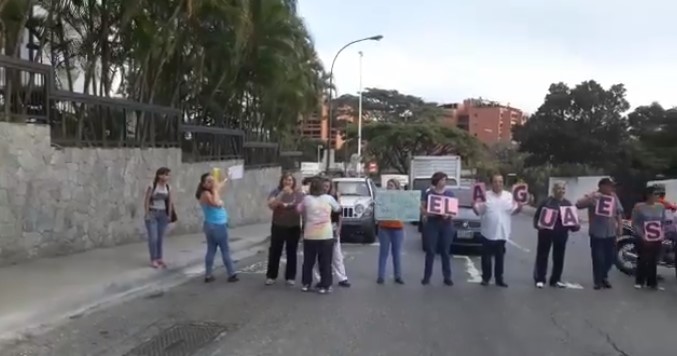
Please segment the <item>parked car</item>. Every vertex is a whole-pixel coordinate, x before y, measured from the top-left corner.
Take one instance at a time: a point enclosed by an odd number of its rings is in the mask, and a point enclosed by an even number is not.
[[[456,233],[453,237],[450,253],[478,253],[482,245],[482,239],[480,230],[481,226],[481,220],[472,209],[473,202],[472,195],[472,189],[469,187],[455,187],[447,189],[452,191],[459,202],[459,211],[457,216],[452,219]],[[421,233],[421,242],[422,250],[426,249],[426,241],[423,237],[423,233]]]
[[[360,177],[333,178],[336,191],[339,196],[339,203],[342,208],[342,226],[340,234],[342,242],[372,243],[376,241],[377,225],[374,216],[374,202],[376,191],[376,187],[374,183],[370,178]]]

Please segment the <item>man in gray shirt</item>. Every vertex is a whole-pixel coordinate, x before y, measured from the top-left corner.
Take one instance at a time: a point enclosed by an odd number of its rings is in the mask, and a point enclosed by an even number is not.
[[[623,208],[618,198],[614,192],[615,184],[610,178],[602,178],[598,184],[598,191],[592,193],[585,196],[576,203],[576,207],[580,209],[588,208],[590,242],[593,272],[594,289],[597,290],[604,288],[608,289],[612,287],[608,280],[608,273],[613,265],[615,254],[615,246],[616,238],[622,231],[622,220]]]

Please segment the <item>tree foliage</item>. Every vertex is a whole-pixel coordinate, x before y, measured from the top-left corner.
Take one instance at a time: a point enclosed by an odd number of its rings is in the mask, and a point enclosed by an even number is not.
[[[307,28],[296,12],[296,1],[292,0],[4,0],[0,9],[0,43],[6,55],[19,57],[17,42],[22,31],[15,31],[27,26],[36,38],[35,58],[54,66],[58,87],[71,91],[79,91],[100,96],[121,96],[138,101],[181,108],[186,119],[196,123],[244,129],[252,139],[268,140],[273,136],[291,135],[299,116],[315,111],[319,103],[318,97],[325,87],[326,77]]]
[[[396,90],[390,90],[374,88],[368,88],[363,91],[363,114],[366,120],[391,123],[414,122],[428,121],[433,122],[439,120],[444,114],[443,110],[435,102],[427,102],[418,97],[401,93]],[[355,115],[358,113],[359,97],[354,95],[345,94],[333,101],[333,105],[337,108],[343,107],[348,108]]]
[[[432,123],[389,123],[375,122],[363,126],[363,138],[368,142],[364,150],[364,161],[373,160],[377,162],[381,170],[392,169],[404,174],[408,173],[410,156],[418,155],[441,155],[458,154],[468,161],[477,159],[483,147],[474,137],[469,136],[466,132],[453,127],[447,127]],[[348,135],[355,137],[357,128],[352,124],[348,129]]]
[[[625,87],[621,84],[613,85],[607,90],[595,81],[586,81],[572,88],[563,83],[552,84],[544,102],[525,124],[514,128],[514,139],[519,143],[520,151],[529,153],[527,165],[534,166],[548,163],[552,165],[581,163],[602,167],[610,167],[610,158],[620,154],[623,145],[628,139],[628,123],[623,115],[629,108],[629,104],[625,98]]]

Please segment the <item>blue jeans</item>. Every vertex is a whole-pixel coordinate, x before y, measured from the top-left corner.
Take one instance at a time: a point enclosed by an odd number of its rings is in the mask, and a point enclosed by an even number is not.
[[[401,252],[404,235],[403,229],[395,229],[380,227],[378,231],[379,246],[378,278],[385,279],[386,265],[389,253],[392,253],[394,276],[396,278],[401,278]],[[392,252],[390,251],[392,246]]]
[[[223,262],[229,276],[232,276],[236,274],[233,262],[230,255],[228,231],[226,224],[214,224],[205,222],[203,228],[206,236],[207,246],[207,250],[205,258],[205,272],[206,276],[212,276],[215,255],[218,249],[220,249]]]
[[[424,280],[428,281],[432,274],[432,270],[436,253],[439,251],[442,261],[442,271],[444,280],[451,280],[450,248],[454,233],[454,229],[451,220],[434,218],[428,220],[424,223],[423,236],[425,240],[426,250],[425,259]]]
[[[615,255],[615,237],[596,237],[590,236],[590,242],[594,284],[600,284],[607,280],[609,272],[614,263]]]
[[[148,245],[150,258],[151,262],[161,260],[163,256],[162,255],[163,240],[169,223],[169,218],[166,211],[162,210],[150,210],[145,222],[145,224],[148,236]]]

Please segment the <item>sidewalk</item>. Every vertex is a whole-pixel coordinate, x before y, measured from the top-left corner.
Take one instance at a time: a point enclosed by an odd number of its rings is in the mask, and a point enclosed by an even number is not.
[[[155,270],[149,266],[147,245],[146,241],[110,248],[93,250],[68,256],[38,260],[12,266],[0,268],[0,341],[20,337],[26,332],[39,331],[92,310],[128,300],[150,292],[170,288],[204,272],[205,243],[203,234],[169,236],[165,241],[164,258],[169,268],[165,270]],[[267,223],[230,228],[231,254],[236,261],[251,257],[264,250],[269,236],[270,225]],[[217,281],[225,281],[225,272],[218,252],[214,267]]]

